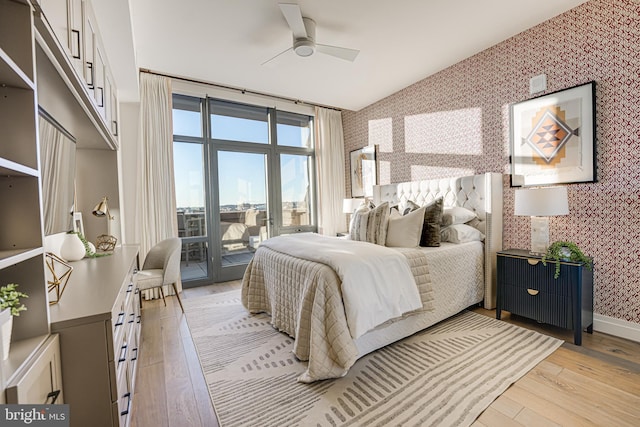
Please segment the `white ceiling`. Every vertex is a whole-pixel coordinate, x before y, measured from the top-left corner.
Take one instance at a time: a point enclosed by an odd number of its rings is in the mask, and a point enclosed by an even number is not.
[[[130,5],[133,42],[123,55],[126,61],[137,60],[136,66],[163,73],[340,108],[358,110],[424,78],[584,2],[583,0],[279,0],[299,4],[304,16],[316,20],[318,43],[347,47],[360,50],[360,54],[353,63],[317,53],[307,59],[290,54],[271,67],[260,64],[292,45],[291,34],[276,0],[119,0],[115,2]],[[97,15],[114,5],[110,0],[95,0]],[[122,26],[112,27],[106,24],[118,36],[123,38]],[[128,83],[122,91],[130,89]]]

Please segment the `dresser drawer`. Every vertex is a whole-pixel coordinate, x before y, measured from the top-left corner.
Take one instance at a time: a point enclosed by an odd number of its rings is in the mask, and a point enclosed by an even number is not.
[[[19,380],[8,385],[6,392],[7,403],[20,404],[49,404],[54,403],[59,404],[64,403],[64,398],[62,392],[62,381],[61,372],[59,339],[57,334],[49,337],[31,363],[26,366],[24,372],[18,376]]]
[[[532,319],[536,321],[553,325],[564,328],[573,328],[573,315],[572,308],[568,298],[562,295],[540,291],[534,289],[504,285],[502,289],[503,293],[502,298],[502,309],[518,315]]]

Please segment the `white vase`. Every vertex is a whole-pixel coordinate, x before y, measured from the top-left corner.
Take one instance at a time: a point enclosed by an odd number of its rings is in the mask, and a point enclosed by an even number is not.
[[[84,257],[86,253],[86,249],[83,243],[79,237],[76,233],[68,233],[65,237],[60,249],[60,254],[62,258],[68,261],[75,261],[80,260]]]
[[[0,345],[2,349],[2,360],[6,360],[8,358],[9,354],[11,340],[13,317],[9,308],[8,308],[0,312]]]

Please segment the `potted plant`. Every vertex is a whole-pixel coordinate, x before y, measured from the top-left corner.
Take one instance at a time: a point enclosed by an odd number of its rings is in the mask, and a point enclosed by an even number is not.
[[[575,243],[567,241],[556,241],[549,246],[546,252],[543,256],[542,261],[545,266],[547,261],[556,261],[554,277],[556,280],[560,274],[560,261],[568,261],[582,263],[590,270],[592,267],[592,262],[591,258],[587,257]]]
[[[7,285],[0,287],[0,337],[2,338],[3,360],[8,359],[13,320],[13,316],[19,316],[21,311],[28,309],[20,302],[20,298],[28,298],[28,295],[17,290],[17,284],[7,284]]]

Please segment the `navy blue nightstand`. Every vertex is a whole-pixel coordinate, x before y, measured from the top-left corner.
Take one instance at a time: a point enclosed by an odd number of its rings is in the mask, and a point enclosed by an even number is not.
[[[548,262],[545,267],[542,262],[542,256],[534,255],[525,250],[517,249],[509,249],[497,253],[497,295],[496,318],[500,319],[502,310],[538,321],[574,331],[574,344],[581,345],[583,329],[592,334],[593,328],[593,272],[582,263],[561,262],[560,276],[554,280],[555,262]]]

